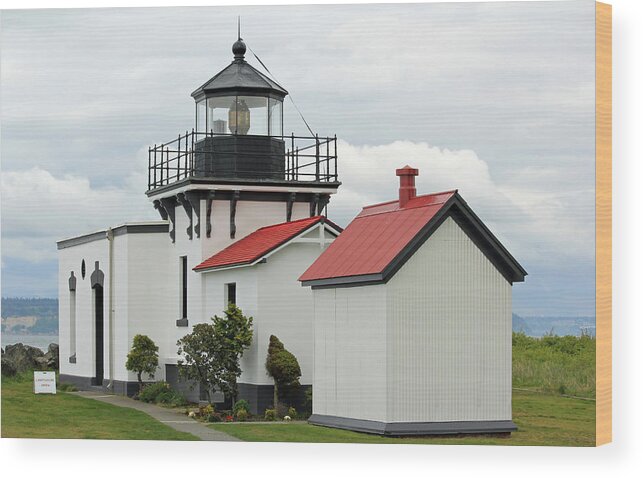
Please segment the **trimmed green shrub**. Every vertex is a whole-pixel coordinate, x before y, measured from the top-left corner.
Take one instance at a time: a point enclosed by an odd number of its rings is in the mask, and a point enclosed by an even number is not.
[[[301,376],[301,370],[298,362],[295,356],[285,348],[282,342],[276,336],[270,335],[268,351],[265,367],[268,373],[274,380],[274,392],[273,401],[274,407],[278,409],[278,404],[281,394],[287,390],[292,391],[300,387],[299,379]]]
[[[249,416],[249,414],[247,410],[242,408],[237,411],[235,416],[237,420],[242,422],[247,420]]]
[[[242,399],[237,401],[234,405],[232,410],[234,415],[236,416],[239,410],[245,410],[249,415],[250,411],[250,408],[249,403],[244,399]]]
[[[292,419],[296,419],[298,415],[296,409],[293,407],[289,407],[287,411],[287,415]]]
[[[267,409],[265,410],[264,419],[267,421],[275,421],[277,417],[277,414],[275,410],[273,409]]]

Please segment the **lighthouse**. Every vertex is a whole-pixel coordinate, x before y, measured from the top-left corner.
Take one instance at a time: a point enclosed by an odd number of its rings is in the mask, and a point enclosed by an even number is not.
[[[249,400],[253,414],[272,406],[272,380],[266,373],[264,364],[270,335],[277,335],[299,360],[302,371],[300,398],[312,382],[312,293],[296,281],[342,230],[326,218],[327,205],[340,186],[337,167],[337,141],[335,135],[285,133],[283,104],[289,92],[270,76],[259,71],[246,60],[247,46],[240,37],[232,44],[232,62],[190,93],[194,103],[194,122],[174,138],[149,146],[146,196],[160,216],[158,221],[127,223],[59,241],[60,319],[62,357],[61,375],[81,388],[96,386],[118,393],[132,394],[137,391],[136,378],[123,367],[135,334],[149,335],[159,347],[160,366],[153,379],[164,379],[195,402],[204,396],[199,384],[185,383],[178,374],[177,341],[192,330],[193,326],[221,314],[231,301],[254,319],[254,341],[243,357],[238,397]],[[83,273],[85,265],[93,265],[93,273]]]
[[[340,185],[337,172],[337,137],[284,135],[283,105],[287,90],[245,61],[246,45],[240,37],[232,46],[233,62],[195,90],[191,95],[195,102],[195,123],[193,129],[169,141],[149,148],[148,189],[147,194],[164,219],[168,219],[176,226],[176,215],[173,211],[180,205],[195,222],[187,228],[188,239],[200,238],[204,229],[203,248],[204,256],[231,242],[240,234],[251,232],[257,226],[323,214],[330,199]],[[229,210],[229,232],[220,223],[214,231],[212,214],[218,215],[223,210]],[[172,227],[170,234],[173,241],[177,240],[176,227]]]

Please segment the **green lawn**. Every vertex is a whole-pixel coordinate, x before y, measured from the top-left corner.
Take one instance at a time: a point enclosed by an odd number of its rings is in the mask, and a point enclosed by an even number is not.
[[[519,391],[513,393],[513,418],[519,429],[509,437],[478,436],[450,437],[396,438],[378,436],[310,425],[302,422],[260,423],[221,423],[209,425],[213,428],[246,441],[265,442],[355,443],[440,444],[542,445],[557,446],[593,446],[595,431],[595,402]]]
[[[1,434],[2,438],[69,438],[92,439],[163,440],[198,440],[193,435],[176,431],[142,412],[112,405],[62,392],[52,395],[34,395],[32,381],[24,378],[20,380],[3,378],[1,395],[2,413]]]

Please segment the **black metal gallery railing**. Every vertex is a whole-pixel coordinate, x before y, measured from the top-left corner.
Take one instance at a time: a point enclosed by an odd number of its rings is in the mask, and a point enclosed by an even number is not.
[[[148,189],[153,190],[189,178],[245,179],[250,180],[272,180],[292,182],[337,182],[337,136],[331,137],[279,136],[235,135],[210,132],[206,133],[193,131],[184,134],[169,142],[149,148],[148,167]]]

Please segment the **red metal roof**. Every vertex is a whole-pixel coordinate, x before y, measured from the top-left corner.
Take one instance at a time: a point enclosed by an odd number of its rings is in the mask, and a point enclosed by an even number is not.
[[[374,274],[381,274],[384,270],[420,232],[424,227],[458,191],[450,191],[414,197],[401,208],[398,200],[365,207],[361,212],[333,242],[321,256],[309,267],[298,280],[307,281]]]
[[[323,215],[263,227],[227,247],[192,269],[198,271],[235,265],[250,264],[261,258],[271,251],[320,222],[329,222],[338,232],[342,229],[331,223]]]

